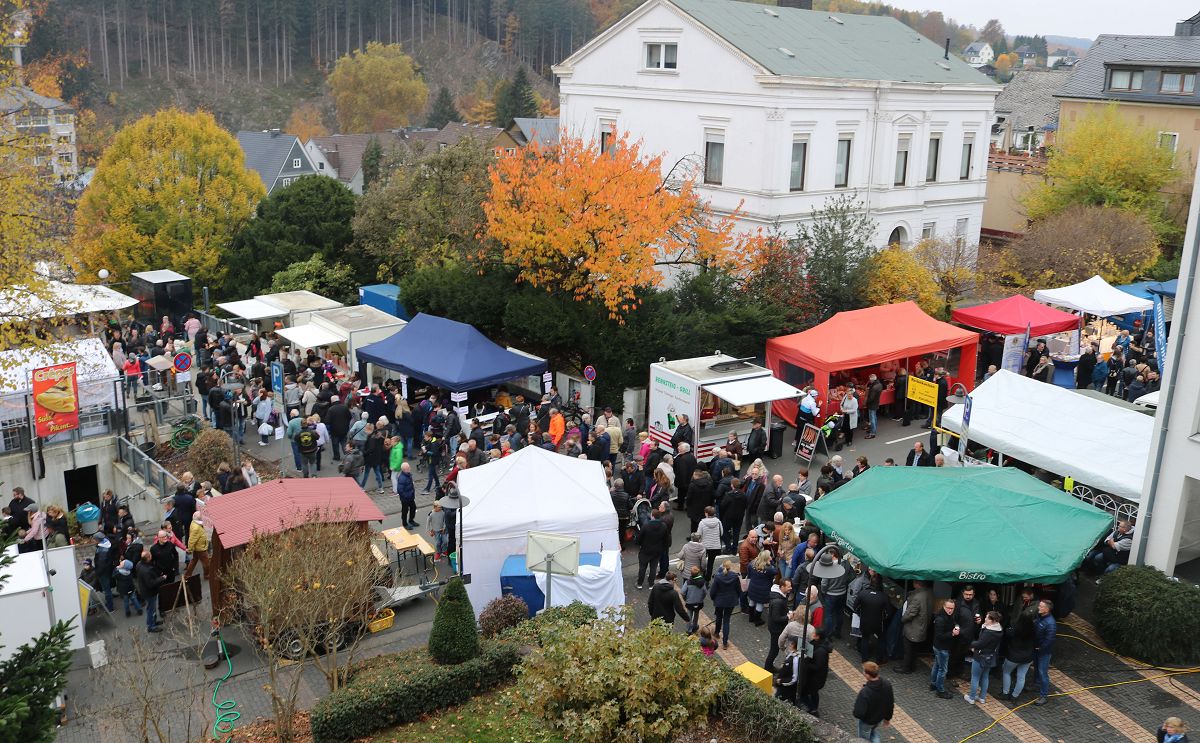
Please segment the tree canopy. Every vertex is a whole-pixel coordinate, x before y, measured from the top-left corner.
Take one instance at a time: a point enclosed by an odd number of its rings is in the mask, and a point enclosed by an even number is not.
[[[1145,218],[1162,240],[1169,241],[1179,235],[1179,227],[1167,217],[1162,190],[1181,176],[1173,164],[1173,150],[1159,146],[1156,131],[1135,125],[1113,104],[1089,108],[1082,118],[1064,127],[1049,157],[1044,180],[1025,195],[1024,204],[1029,218],[1035,221],[1061,212],[1074,205],[1121,208],[1139,214]]]
[[[736,272],[760,260],[763,237],[734,234],[734,217],[715,218],[690,181],[681,184],[677,193],[664,187],[661,155],[645,156],[639,144],[619,134],[608,152],[601,154],[596,143],[564,135],[550,152],[531,145],[496,161],[491,170],[491,195],[484,205],[490,235],[499,243],[502,260],[518,269],[518,279],[551,292],[567,292],[576,298],[595,297],[617,318],[637,304],[638,287],[657,287],[664,282],[663,266],[713,266]]]
[[[495,117],[493,122],[496,126],[503,127],[509,126],[515,118],[532,118],[538,116],[539,102],[523,65],[518,70],[513,79],[505,84],[497,91],[495,99]]]
[[[258,205],[255,219],[249,221],[233,242],[229,256],[230,271],[225,286],[228,297],[250,297],[267,288],[274,272],[316,254],[333,264],[348,264],[357,269],[366,268],[361,257],[348,254],[347,249],[352,241],[351,223],[355,212],[355,195],[338,180],[325,176],[311,175],[299,178],[289,185],[275,191]]]
[[[273,275],[269,289],[271,293],[305,290],[310,291],[346,304],[357,302],[359,282],[353,268],[342,263],[333,263],[325,261],[320,254],[315,254],[306,260],[292,263]]]
[[[461,121],[461,116],[455,106],[454,99],[447,87],[441,86],[426,119],[425,125],[432,128],[441,129],[448,123],[452,121]]]
[[[327,80],[336,107],[338,122],[342,133],[356,133],[380,131],[407,126],[415,115],[426,107],[427,89],[411,58],[403,52],[400,44],[385,44],[370,41],[365,50],[357,50],[340,58]]]
[[[876,253],[869,260],[862,298],[872,305],[881,305],[910,300],[918,304],[929,315],[938,315],[941,309],[936,284],[912,250],[898,244],[894,244]]]
[[[229,268],[224,259],[232,240],[250,218],[255,205],[266,193],[260,178],[245,167],[242,150],[231,135],[219,127],[211,115],[205,112],[189,113],[169,108],[124,127],[104,154],[76,211],[76,269],[87,279],[103,268],[122,278],[136,271],[170,267],[204,284],[221,285]]]
[[[863,205],[854,194],[841,194],[828,198],[822,207],[813,211],[809,221],[801,224],[797,231],[796,240],[804,260],[805,269],[818,302],[820,314],[823,320],[841,311],[860,308],[864,305],[863,293],[868,276],[869,262],[874,250],[875,223],[866,213]]]

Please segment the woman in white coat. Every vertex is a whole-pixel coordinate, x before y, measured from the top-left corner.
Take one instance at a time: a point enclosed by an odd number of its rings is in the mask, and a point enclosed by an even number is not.
[[[844,445],[852,447],[854,434],[858,424],[858,415],[859,405],[855,390],[851,386],[841,399],[839,408],[842,415],[840,426],[844,436]],[[842,448],[843,443],[839,442],[836,447],[839,452]]]

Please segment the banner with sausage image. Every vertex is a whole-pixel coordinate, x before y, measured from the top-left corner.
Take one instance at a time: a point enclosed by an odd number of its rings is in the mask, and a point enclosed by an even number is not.
[[[79,427],[79,401],[76,374],[76,363],[72,362],[36,369],[32,373],[32,393],[34,408],[36,436],[44,438],[67,431],[73,430]]]

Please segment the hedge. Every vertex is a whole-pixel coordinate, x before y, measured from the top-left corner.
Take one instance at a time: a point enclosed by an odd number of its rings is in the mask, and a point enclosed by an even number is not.
[[[1200,587],[1172,579],[1157,569],[1140,566],[1123,566],[1102,578],[1093,607],[1096,628],[1103,639],[1113,650],[1136,660],[1158,664],[1192,664],[1200,662],[1200,634],[1197,630],[1197,619],[1200,615]]]
[[[503,643],[488,643],[478,657],[456,665],[429,666],[397,681],[386,681],[369,686],[351,681],[350,685],[328,695],[317,703],[311,714],[311,725],[314,743],[340,743],[370,736],[386,728],[414,721],[436,711],[461,704],[511,679],[514,667],[520,662],[520,654],[515,646]]]
[[[717,664],[728,677],[728,682],[723,693],[717,699],[713,714],[734,729],[743,740],[751,740],[757,743],[817,743],[818,739],[805,716],[797,707],[776,698],[750,683],[746,678],[722,664]]]

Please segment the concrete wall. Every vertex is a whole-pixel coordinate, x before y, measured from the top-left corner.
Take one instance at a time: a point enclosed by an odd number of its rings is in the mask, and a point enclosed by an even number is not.
[[[1021,194],[1041,181],[1041,176],[1013,171],[989,169],[987,177],[987,198],[983,206],[982,223],[983,229],[1010,233],[1024,233],[1027,220],[1023,213],[1020,201]]]

